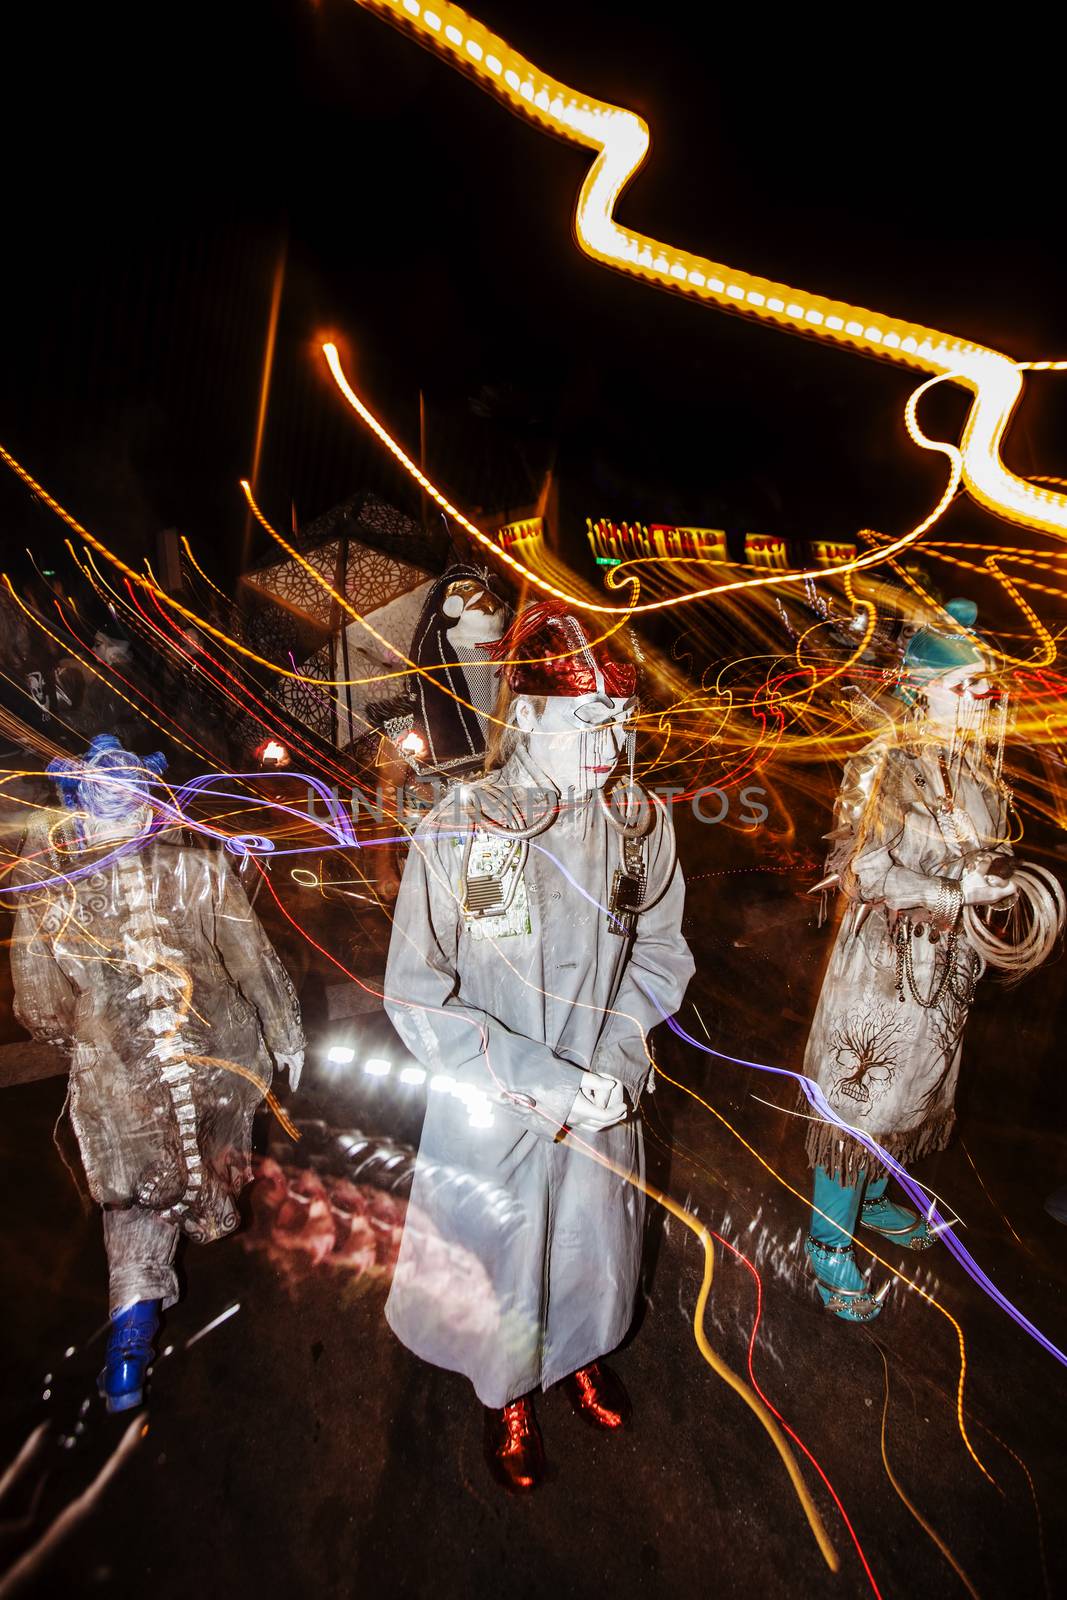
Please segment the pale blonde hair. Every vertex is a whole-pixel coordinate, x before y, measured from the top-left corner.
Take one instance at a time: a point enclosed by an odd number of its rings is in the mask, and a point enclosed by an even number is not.
[[[528,743],[528,735],[516,725],[513,717],[518,700],[526,700],[538,718],[544,713],[548,697],[542,695],[516,694],[505,681],[501,686],[494,712],[494,719],[488,733],[484,771],[488,773],[506,764],[515,751]]]

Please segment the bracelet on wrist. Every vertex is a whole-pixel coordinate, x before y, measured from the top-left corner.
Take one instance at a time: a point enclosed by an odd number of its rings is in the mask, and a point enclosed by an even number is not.
[[[931,917],[933,924],[941,931],[950,931],[955,927],[960,917],[964,902],[963,890],[957,880],[946,878],[939,878],[937,899]]]

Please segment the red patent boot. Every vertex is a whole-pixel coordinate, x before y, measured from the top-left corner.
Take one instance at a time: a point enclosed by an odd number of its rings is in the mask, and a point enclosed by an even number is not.
[[[484,1451],[487,1464],[495,1480],[513,1493],[528,1493],[538,1487],[544,1477],[545,1463],[543,1441],[534,1413],[532,1399],[524,1397],[507,1404],[502,1410],[485,1407]]]
[[[626,1426],[632,1415],[632,1405],[622,1381],[605,1364],[594,1362],[577,1371],[564,1381],[564,1386],[578,1414],[591,1426],[610,1431],[616,1431]]]

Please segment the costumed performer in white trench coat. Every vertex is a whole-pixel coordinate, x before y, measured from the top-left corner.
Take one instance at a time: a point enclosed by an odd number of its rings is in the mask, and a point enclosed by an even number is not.
[[[532,1490],[543,1476],[544,1456],[531,1393],[565,1379],[578,1414],[596,1426],[617,1430],[631,1411],[622,1383],[600,1359],[623,1341],[632,1320],[641,1257],[644,1208],[640,1101],[653,1073],[644,1035],[680,1005],[694,965],[681,931],[684,891],[669,811],[633,783],[637,668],[558,603],[528,606],[493,651],[508,690],[500,769],[453,792],[432,811],[414,838],[398,899],[386,977],[386,1007],[405,1043],[431,1075],[428,1106],[406,1228],[386,1315],[398,1338],[422,1359],[468,1376],[485,1408],[485,1453],[492,1474],[510,1490]],[[463,1204],[464,1185],[434,1181],[443,1167],[466,1169],[472,1182],[505,1190],[513,1205],[507,1230],[484,1208]],[[607,786],[625,754],[629,779],[609,795]]]

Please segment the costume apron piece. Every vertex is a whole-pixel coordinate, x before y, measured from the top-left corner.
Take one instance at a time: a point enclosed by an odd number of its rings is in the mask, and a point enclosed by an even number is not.
[[[159,841],[125,854],[76,882],[51,882],[19,895],[12,950],[16,1015],[35,1037],[60,1044],[70,1053],[70,1113],[91,1195],[105,1209],[151,1212],[152,1221],[139,1230],[133,1223],[106,1230],[117,1277],[137,1275],[138,1239],[150,1240],[143,1253],[166,1283],[165,1302],[175,1299],[170,1228],[206,1242],[237,1227],[236,1196],[250,1176],[251,1120],[270,1083],[273,1057],[299,1054],[303,1038],[295,992],[224,853]],[[23,878],[52,879],[45,827],[32,829],[23,846]]]
[[[398,1337],[419,1357],[468,1376],[482,1401],[493,1408],[558,1379],[616,1347],[631,1324],[641,1256],[643,1152],[640,1117],[583,1139],[619,1171],[610,1171],[558,1133],[572,1111],[582,1072],[589,1068],[620,1080],[636,1108],[650,1069],[642,1035],[680,1005],[694,965],[680,930],[684,893],[669,816],[657,805],[647,847],[649,893],[632,942],[613,933],[606,914],[619,857],[618,836],[591,795],[532,840],[518,882],[508,882],[510,841],[461,821],[449,799],[436,808],[416,836],[400,891],[386,977],[386,1006],[405,1044],[430,1073],[428,1105],[402,1248],[385,1314]],[[469,878],[502,873],[509,900],[498,914],[475,919],[464,912],[464,858]],[[475,787],[490,818],[508,815],[492,798],[498,785],[528,788],[530,772],[517,757],[502,772]],[[512,1203],[506,1230],[487,1208],[463,1202],[481,1186],[505,1190]],[[438,1181],[457,1167],[470,1184]]]
[[[837,806],[828,869],[839,873],[846,902],[808,1040],[804,1068],[845,1123],[869,1134],[903,1165],[947,1145],[952,1132],[963,1035],[981,963],[965,936],[930,938],[931,915],[922,898],[934,878],[960,879],[968,856],[983,848],[1006,852],[1006,797],[987,770],[963,763],[948,807],[940,765],[932,752],[911,753],[883,738],[848,764]],[[806,1142],[809,1160],[848,1184],[882,1166],[863,1147],[826,1121],[812,1121]],[[907,937],[915,990],[928,1007],[916,999],[909,981],[898,987],[901,936]]]

